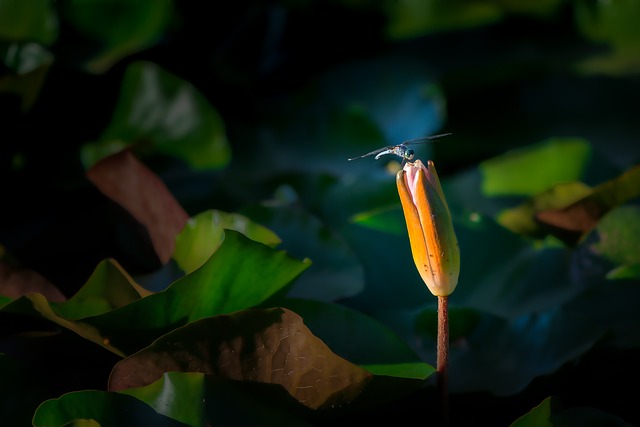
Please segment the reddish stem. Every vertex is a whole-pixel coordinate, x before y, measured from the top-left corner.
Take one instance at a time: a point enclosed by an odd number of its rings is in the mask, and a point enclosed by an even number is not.
[[[442,410],[442,426],[446,426],[449,424],[448,391],[448,364],[449,342],[448,307],[448,296],[438,296],[438,322],[437,345],[437,387],[441,398]]]

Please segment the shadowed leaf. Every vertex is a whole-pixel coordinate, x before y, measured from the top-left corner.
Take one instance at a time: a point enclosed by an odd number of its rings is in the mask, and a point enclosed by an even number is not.
[[[52,301],[61,302],[66,300],[65,296],[58,288],[37,272],[17,266],[5,261],[0,261],[0,295],[15,298],[30,293],[39,293],[45,296],[48,300]]]
[[[55,306],[55,312],[68,319],[79,319],[85,317],[98,315],[130,303],[142,297],[150,295],[151,292],[136,284],[118,262],[112,259],[106,259],[99,264],[83,287],[66,302]]]
[[[98,425],[105,427],[119,426],[124,427],[138,427],[142,425],[149,425],[167,427],[183,427],[187,425],[157,412],[151,407],[137,398],[124,394],[90,390],[86,390],[65,394],[58,398],[45,401],[39,406],[34,415],[33,422],[33,427],[56,427],[66,425],[72,422],[78,422],[91,419]]]
[[[631,427],[631,424],[627,423],[621,418],[617,416],[595,408],[585,407],[573,407],[565,409],[563,404],[557,396],[552,396],[545,399],[530,411],[510,424],[510,427],[526,427],[583,426],[591,426],[595,427],[599,426],[616,427]]]
[[[149,347],[121,361],[114,367],[109,382],[109,390],[119,390],[151,384],[168,371],[204,372],[209,375],[236,380],[280,384],[294,397],[306,406],[316,408],[351,402],[361,391],[372,375],[336,355],[304,325],[300,316],[286,309],[275,308],[264,310],[247,310],[232,314],[206,318],[189,324],[158,339]]]
[[[175,199],[161,179],[143,164],[129,151],[129,150],[125,150],[103,159],[87,171],[87,176],[101,192],[124,208],[140,223],[144,226],[151,240],[154,249],[163,264],[169,261],[174,249],[176,236],[187,222],[189,216]]]

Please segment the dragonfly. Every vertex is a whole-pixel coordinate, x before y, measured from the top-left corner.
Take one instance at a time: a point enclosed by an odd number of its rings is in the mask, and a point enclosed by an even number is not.
[[[426,143],[435,139],[450,135],[452,133],[445,133],[441,134],[413,139],[405,141],[400,144],[392,146],[383,147],[360,156],[347,159],[350,161],[374,155],[376,160],[385,155],[392,154],[399,156],[403,162],[412,160],[415,154],[414,150],[409,147],[411,145]]]

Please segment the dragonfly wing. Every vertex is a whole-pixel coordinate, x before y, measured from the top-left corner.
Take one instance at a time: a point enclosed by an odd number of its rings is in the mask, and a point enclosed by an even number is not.
[[[347,159],[350,161],[362,158],[373,155],[377,155],[376,157],[377,159],[380,155],[387,154],[395,147],[391,146],[388,146],[390,147],[384,147],[370,152],[360,156]]]
[[[415,139],[408,140],[401,143],[400,145],[405,145],[403,146],[410,145],[419,144],[428,142],[432,140],[446,136],[451,135],[451,133],[444,133],[442,134],[428,136]]]

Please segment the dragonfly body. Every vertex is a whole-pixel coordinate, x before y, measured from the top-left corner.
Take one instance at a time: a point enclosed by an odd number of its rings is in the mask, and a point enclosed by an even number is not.
[[[436,135],[405,141],[400,144],[393,146],[389,146],[378,149],[357,157],[347,159],[350,161],[374,155],[376,160],[385,155],[390,154],[394,154],[403,159],[403,162],[412,160],[414,156],[414,150],[408,147],[410,145],[425,143],[444,136],[450,135],[450,133]]]

